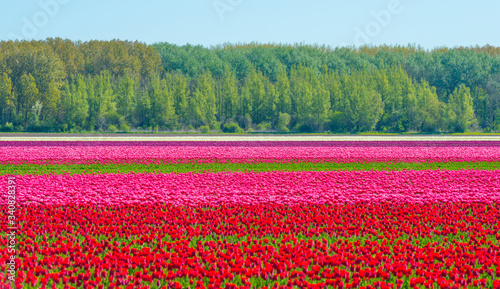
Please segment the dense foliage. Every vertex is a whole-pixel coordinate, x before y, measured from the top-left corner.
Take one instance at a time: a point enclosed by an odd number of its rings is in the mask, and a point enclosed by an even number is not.
[[[78,42],[56,38],[43,41],[16,41],[0,42],[0,127],[3,131],[127,131],[131,129],[150,130],[186,130],[238,132],[246,131],[357,132],[367,131],[398,132],[431,132],[500,131],[500,48],[488,46],[483,47],[441,48],[427,51],[415,46],[344,48],[331,48],[322,46],[261,44],[223,45],[209,48],[187,45],[181,46],[165,43],[150,45],[119,40]]]

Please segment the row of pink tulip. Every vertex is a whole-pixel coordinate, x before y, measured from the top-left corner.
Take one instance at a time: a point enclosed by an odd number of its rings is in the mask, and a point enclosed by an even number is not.
[[[279,204],[284,205],[307,204],[382,203],[386,202],[423,204],[441,202],[480,202],[491,203],[500,201],[500,171],[463,170],[459,171],[346,171],[312,172],[216,173],[199,174],[195,173],[146,174],[131,173],[127,174],[41,175],[16,176],[18,202],[52,205],[89,204],[111,205],[163,203],[181,205],[263,204]],[[7,192],[7,176],[0,176],[0,192]],[[2,202],[8,199],[3,197]]]
[[[4,146],[0,151],[0,163],[7,164],[78,163],[152,163],[167,162],[171,163],[180,162],[276,162],[297,161],[318,162],[322,161],[339,162],[385,162],[389,161],[402,162],[459,162],[500,161],[500,148],[496,147],[357,147],[244,147],[218,146],[88,146],[71,147],[59,146]]]
[[[392,141],[390,137],[381,137],[386,140],[380,140],[380,137],[371,137],[379,140],[366,140],[367,136],[350,137],[350,140],[312,140],[308,141],[300,140],[296,136],[289,140],[264,140],[260,137],[254,137],[254,141],[246,140],[233,140],[229,141],[213,140],[197,140],[173,141],[169,140],[163,141],[159,141],[152,137],[153,140],[132,141],[122,140],[118,137],[110,141],[102,141],[90,138],[86,141],[61,140],[49,141],[8,141],[4,140],[0,141],[0,147],[53,146],[87,147],[104,146],[112,146],[116,147],[125,146],[157,146],[161,147],[170,146],[184,146],[188,147],[195,146],[241,147],[500,147],[500,140],[466,140],[462,137],[457,140],[439,140],[447,137],[433,137],[433,140],[422,140],[423,137],[413,137],[409,136],[406,138],[414,140],[401,140],[402,137],[396,137]],[[334,137],[331,139],[344,139],[349,137]],[[189,135],[181,138],[189,139]],[[225,137],[216,137],[217,140]]]

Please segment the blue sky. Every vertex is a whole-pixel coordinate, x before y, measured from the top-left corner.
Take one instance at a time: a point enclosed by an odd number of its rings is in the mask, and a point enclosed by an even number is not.
[[[149,0],[138,1],[120,0],[24,0],[20,1],[4,1],[0,15],[0,39],[44,39],[48,37],[59,37],[85,41],[94,39],[101,40],[116,39],[138,41],[149,43],[168,42],[181,45],[188,43],[208,46],[228,42],[295,43],[299,42],[324,44],[333,46],[371,44],[375,45],[416,44],[428,49],[440,46],[500,45],[500,16],[500,1],[428,0],[308,0]]]

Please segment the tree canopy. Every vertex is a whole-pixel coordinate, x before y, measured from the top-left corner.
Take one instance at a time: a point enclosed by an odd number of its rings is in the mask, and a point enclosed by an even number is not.
[[[161,43],[147,45],[143,43],[117,40],[80,42],[57,38],[50,38],[43,41],[0,41],[0,129],[4,131],[86,131],[119,129],[166,130],[209,129],[222,130],[226,127],[240,127],[248,131],[261,130],[315,132],[362,132],[369,131],[392,132],[431,132],[500,131],[500,47],[462,47],[425,50],[417,46],[366,46],[357,48],[294,44],[226,44],[210,47]]]

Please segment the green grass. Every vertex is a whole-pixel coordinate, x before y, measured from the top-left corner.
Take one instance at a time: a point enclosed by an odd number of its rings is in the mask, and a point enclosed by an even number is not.
[[[323,162],[317,163],[299,162],[289,163],[257,163],[253,164],[245,163],[214,163],[160,164],[52,164],[36,165],[32,164],[28,165],[0,165],[0,175],[13,174],[17,175],[36,174],[66,174],[117,173],[126,173],[130,172],[143,173],[168,173],[177,172],[181,173],[194,172],[243,172],[250,171],[257,172],[280,171],[337,171],[341,170],[348,171],[387,170],[389,171],[410,170],[460,170],[464,169],[473,170],[500,170],[500,162],[457,162],[423,163],[385,162],[365,163],[339,163]]]

